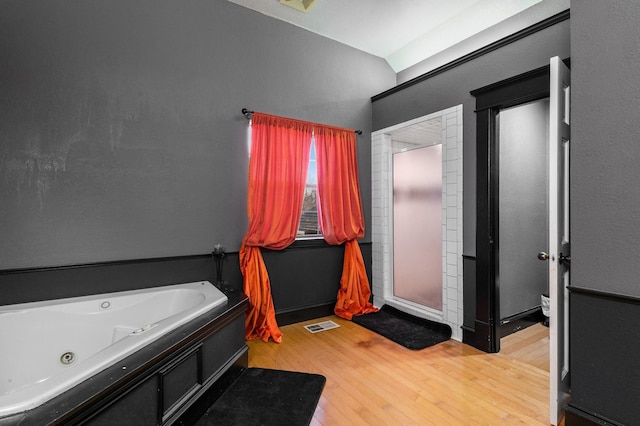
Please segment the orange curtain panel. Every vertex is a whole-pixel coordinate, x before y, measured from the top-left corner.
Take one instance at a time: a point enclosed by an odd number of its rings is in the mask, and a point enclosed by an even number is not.
[[[282,335],[276,323],[269,276],[259,247],[277,250],[284,249],[295,240],[300,218],[304,194],[313,129],[312,124],[255,112],[252,117],[248,191],[248,207],[249,229],[242,242],[240,253],[240,266],[243,276],[244,291],[249,299],[247,312],[245,336],[248,340],[260,339],[266,342],[271,339],[279,344],[282,340]]]
[[[362,254],[356,239],[364,237],[364,220],[359,188],[355,132],[353,130],[325,127],[315,127],[315,136],[318,183],[318,210],[320,226],[325,240],[330,244],[336,245],[345,243],[345,249],[343,269],[337,301],[334,311],[338,316],[349,320],[354,316],[378,311],[369,301],[371,293]]]

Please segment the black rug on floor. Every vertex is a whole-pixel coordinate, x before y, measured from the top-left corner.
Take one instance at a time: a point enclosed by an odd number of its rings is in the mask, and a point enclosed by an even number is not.
[[[452,331],[448,325],[413,316],[398,310],[385,304],[378,312],[352,317],[353,322],[377,333],[409,349],[418,350],[443,342],[450,339]]]
[[[207,411],[205,415],[197,422],[196,426],[233,426],[237,425],[248,426],[254,425],[267,426],[308,426],[311,421],[326,381],[324,375],[256,368],[248,368],[240,376],[220,397]]]

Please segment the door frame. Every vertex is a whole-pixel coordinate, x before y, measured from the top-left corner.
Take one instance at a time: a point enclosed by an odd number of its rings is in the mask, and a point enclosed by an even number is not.
[[[506,108],[549,97],[550,68],[548,65],[469,92],[476,98],[476,206],[476,231],[475,316],[473,329],[465,328],[463,341],[485,352],[495,353],[500,351],[500,336],[499,289],[496,281],[498,244],[498,151],[497,151],[495,118],[500,109]],[[563,61],[569,66],[569,59]]]

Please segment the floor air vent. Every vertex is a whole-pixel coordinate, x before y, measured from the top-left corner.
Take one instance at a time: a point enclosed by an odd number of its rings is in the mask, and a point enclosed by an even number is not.
[[[323,322],[317,323],[304,326],[305,329],[312,333],[315,333],[332,329],[340,327],[339,326],[339,325],[332,321],[325,321]]]

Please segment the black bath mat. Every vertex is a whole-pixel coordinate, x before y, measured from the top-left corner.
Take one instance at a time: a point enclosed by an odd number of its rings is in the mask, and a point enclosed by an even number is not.
[[[326,381],[324,376],[315,374],[256,368],[248,368],[240,376],[220,397],[207,411],[205,415],[197,422],[196,426],[250,426],[254,425],[267,426],[308,426],[311,421]]]
[[[450,339],[452,331],[448,325],[413,316],[398,310],[385,304],[378,312],[361,315],[352,317],[353,322],[377,333],[409,349],[418,350],[443,342]]]

